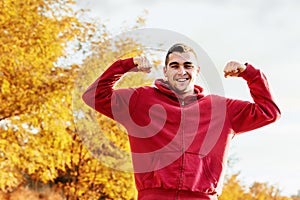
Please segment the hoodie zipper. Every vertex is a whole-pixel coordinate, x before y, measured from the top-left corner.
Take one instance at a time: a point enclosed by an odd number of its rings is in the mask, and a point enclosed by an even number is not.
[[[182,119],[181,123],[182,128],[181,135],[181,152],[182,158],[181,160],[180,173],[178,186],[178,190],[177,192],[176,199],[174,200],[178,200],[179,198],[179,194],[180,188],[182,184],[183,180],[183,176],[184,160],[184,125],[183,123],[185,118],[184,114],[184,110],[183,108],[185,105],[185,103],[183,99],[180,103],[181,103],[182,109],[181,107],[182,111]]]

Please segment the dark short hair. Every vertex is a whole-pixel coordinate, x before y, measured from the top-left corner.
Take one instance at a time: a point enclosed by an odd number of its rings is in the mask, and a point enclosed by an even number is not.
[[[166,67],[169,61],[169,55],[174,52],[182,53],[191,52],[193,53],[197,60],[197,55],[193,48],[182,43],[177,43],[173,45],[168,51],[166,55],[165,62]]]

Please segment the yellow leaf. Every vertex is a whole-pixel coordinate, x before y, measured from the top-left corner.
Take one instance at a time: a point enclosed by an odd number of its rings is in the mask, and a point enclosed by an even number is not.
[[[10,93],[10,83],[5,79],[4,79],[1,86],[1,91],[3,95],[8,95],[6,94]]]

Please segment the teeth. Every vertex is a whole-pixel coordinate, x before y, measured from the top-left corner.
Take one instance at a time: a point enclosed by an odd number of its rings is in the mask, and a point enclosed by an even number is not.
[[[189,79],[187,78],[181,78],[176,80],[179,82],[183,82]]]

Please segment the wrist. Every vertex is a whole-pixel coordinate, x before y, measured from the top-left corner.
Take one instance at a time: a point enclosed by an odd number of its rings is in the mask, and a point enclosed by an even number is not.
[[[133,62],[135,66],[138,66],[138,61],[139,57],[133,57]]]

